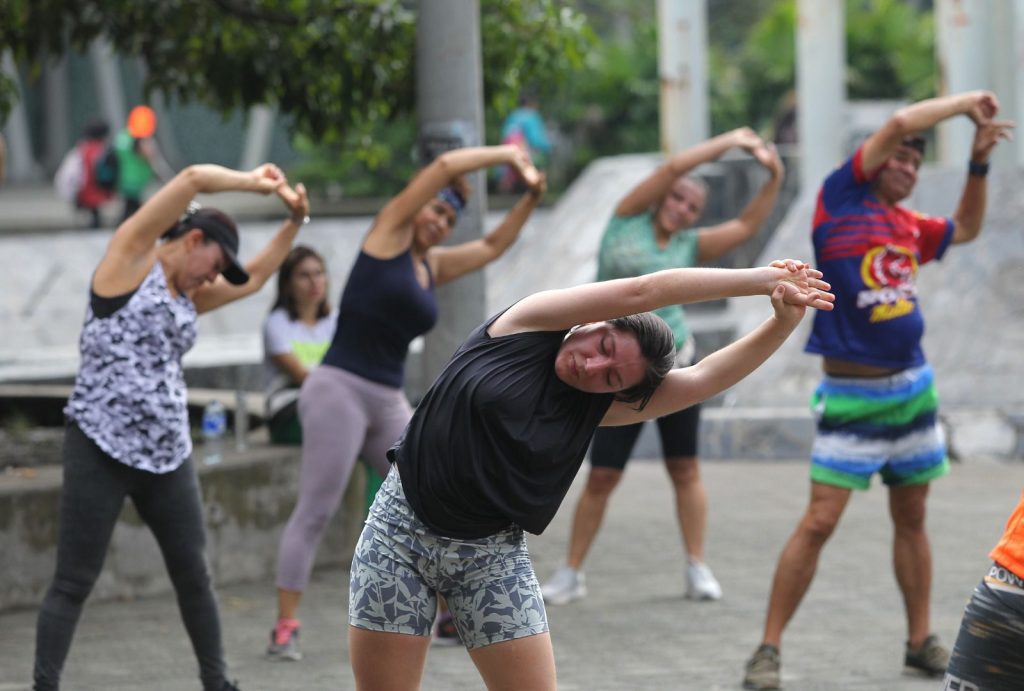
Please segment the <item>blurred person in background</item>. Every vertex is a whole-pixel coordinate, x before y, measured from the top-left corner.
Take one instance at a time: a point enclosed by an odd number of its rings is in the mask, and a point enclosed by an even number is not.
[[[823,377],[811,400],[817,428],[811,454],[809,505],[779,556],[770,594],[761,643],[746,665],[744,687],[770,691],[781,687],[781,637],[811,585],[822,550],[836,528],[854,490],[867,490],[876,472],[888,488],[889,512],[893,527],[893,569],[905,608],[907,635],[903,652],[906,671],[940,677],[946,670],[950,654],[930,628],[932,553],[926,529],[926,502],[931,482],[950,472],[944,436],[938,420],[938,393],[921,342],[925,327],[915,280],[922,264],[942,259],[951,246],[973,242],[980,234],[986,212],[988,160],[998,142],[1009,139],[1013,122],[993,120],[1000,109],[994,93],[973,91],[919,101],[899,109],[842,164],[825,179],[819,192],[812,230],[817,266],[829,277],[836,299],[834,312],[816,314],[805,352],[822,356]],[[958,206],[951,217],[929,216],[899,205],[913,193],[925,152],[924,130],[962,114],[974,121],[975,133]]]
[[[545,192],[545,180],[522,148],[514,146],[465,147],[445,152],[416,174],[404,189],[381,209],[364,239],[339,300],[337,323],[330,346],[322,361],[303,381],[298,404],[303,436],[298,502],[282,534],[278,556],[277,579],[277,620],[271,632],[266,658],[280,661],[301,659],[298,608],[310,577],[318,545],[347,488],[356,459],[361,456],[382,478],[388,474],[387,449],[398,439],[413,413],[403,389],[405,364],[410,342],[433,328],[438,316],[436,289],[495,261],[512,245]],[[463,176],[478,169],[512,164],[531,185],[498,226],[480,238],[444,247],[468,201],[469,187]],[[458,641],[454,626],[448,626],[439,635]]]
[[[723,134],[670,157],[620,201],[603,235],[599,253],[598,281],[640,276],[664,269],[693,266],[715,260],[756,236],[773,209],[784,178],[784,167],[773,145],[767,144],[746,126]],[[665,464],[675,496],[675,511],[681,531],[686,562],[684,591],[689,599],[716,600],[722,597],[722,588],[705,561],[707,499],[698,464],[699,404],[657,419]],[[603,427],[596,430],[590,453],[591,469],[574,513],[566,562],[544,585],[541,592],[548,604],[566,604],[587,596],[583,564],[602,524],[611,494],[618,485],[644,423],[618,427]],[[703,182],[690,175],[697,166],[717,159],[733,148],[746,151],[769,172],[760,190],[737,217],[714,226],[694,227],[706,207],[708,190]],[[677,351],[676,367],[688,367],[695,362],[695,343],[682,306],[674,303],[654,311],[672,327]]]
[[[321,361],[331,342],[338,314],[332,310],[327,296],[328,286],[327,268],[324,257],[307,245],[296,245],[278,270],[276,298],[262,328],[263,335],[266,406],[265,412],[272,443],[299,445],[302,441],[302,431],[297,409],[300,388],[310,371]]]

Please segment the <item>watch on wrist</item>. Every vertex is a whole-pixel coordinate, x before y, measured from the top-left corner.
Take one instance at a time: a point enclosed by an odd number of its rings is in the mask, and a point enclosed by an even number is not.
[[[970,159],[968,169],[968,175],[976,177],[986,177],[989,171],[989,162],[977,163]]]

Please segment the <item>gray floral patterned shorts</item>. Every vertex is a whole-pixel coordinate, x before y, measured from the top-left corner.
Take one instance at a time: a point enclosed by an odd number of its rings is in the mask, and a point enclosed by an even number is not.
[[[444,595],[465,647],[470,650],[497,643],[548,632],[548,624],[538,582],[530,560],[523,531],[515,527],[478,540],[460,540],[439,536],[417,518],[405,497],[397,471],[392,468],[371,507],[352,561],[349,604],[349,625],[374,631],[429,636],[437,608],[437,593]]]

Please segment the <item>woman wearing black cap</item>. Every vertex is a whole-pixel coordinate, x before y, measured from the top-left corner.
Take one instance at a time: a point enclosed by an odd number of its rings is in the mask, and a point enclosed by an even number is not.
[[[117,229],[92,277],[89,303],[80,340],[81,365],[65,413],[68,419],[64,448],[64,479],[61,499],[56,573],[39,611],[34,672],[35,690],[56,689],[82,607],[102,568],[110,538],[126,497],[130,496],[139,514],[155,535],[175,588],[182,617],[198,660],[204,691],[228,691],[236,688],[226,677],[218,612],[205,557],[205,528],[195,470],[190,460],[191,446],[182,359],[196,338],[196,316],[258,291],[284,259],[300,226],[307,219],[308,203],[302,184],[293,190],[278,167],[268,164],[246,173],[208,164],[184,169]],[[274,237],[243,269],[237,258],[239,239],[234,221],[211,208],[181,215],[196,193],[244,191],[279,195],[291,214]]]
[[[299,499],[282,536],[277,559],[278,616],[266,654],[273,660],[299,660],[297,609],[310,575],[317,546],[343,495],[358,455],[367,460],[384,477],[389,470],[385,452],[398,438],[413,413],[403,393],[404,365],[410,341],[432,329],[437,318],[436,287],[479,269],[498,258],[513,243],[545,190],[545,181],[522,149],[512,146],[458,148],[440,155],[380,210],[364,240],[341,297],[335,335],[320,365],[304,380],[298,404],[303,436]],[[482,238],[450,246],[441,246],[451,233],[467,200],[468,188],[461,176],[474,170],[505,164],[514,166],[528,183],[530,188],[496,228]]]

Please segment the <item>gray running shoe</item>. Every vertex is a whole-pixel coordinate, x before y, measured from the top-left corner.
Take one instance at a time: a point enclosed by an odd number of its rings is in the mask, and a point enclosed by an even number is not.
[[[549,581],[542,585],[541,592],[545,604],[554,605],[564,605],[583,598],[587,596],[587,588],[585,582],[585,577],[582,571],[578,571],[567,566],[563,566],[558,569]]]
[[[756,691],[776,691],[781,689],[781,667],[780,652],[776,646],[769,644],[762,644],[746,664],[746,671],[743,683],[744,689],[752,689]]]
[[[925,639],[920,647],[912,648],[907,644],[905,656],[905,666],[909,670],[932,677],[938,677],[944,675],[949,662],[950,655],[948,650],[940,644],[937,635],[931,634]]]
[[[272,629],[270,633],[270,643],[267,649],[266,654],[267,659],[278,661],[298,661],[302,659],[302,654],[299,648],[299,637],[300,633],[299,628],[295,628],[286,631],[280,638],[276,635],[276,631]]]

